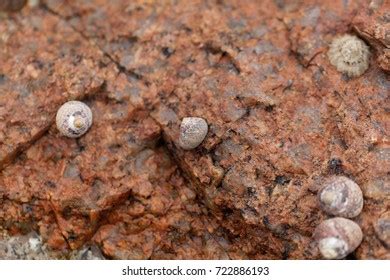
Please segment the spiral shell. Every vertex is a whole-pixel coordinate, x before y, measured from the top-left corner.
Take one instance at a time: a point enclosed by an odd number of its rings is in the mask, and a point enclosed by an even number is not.
[[[331,215],[344,217],[347,218],[352,218],[357,216],[361,213],[363,206],[363,195],[361,190],[359,186],[354,182],[348,178],[341,176],[335,176],[328,179],[318,194],[318,199],[322,210]]]
[[[320,252],[323,258],[328,259],[340,259],[344,258],[349,254],[353,252],[361,243],[363,238],[363,234],[358,224],[348,219],[338,217],[326,220],[319,224],[315,230],[313,237],[317,243]]]
[[[357,77],[363,74],[367,70],[369,66],[369,62],[370,52],[368,47],[365,42],[360,39],[356,36],[346,34],[333,40],[330,46],[328,53],[328,57],[331,64],[336,67],[337,71],[344,73],[350,77]]]
[[[56,124],[59,131],[65,136],[72,138],[77,138],[85,134],[92,124],[93,118],[91,109],[87,105],[82,102],[78,101],[69,101],[62,105],[58,111],[56,117]]]
[[[195,117],[188,117],[183,119],[180,128],[179,146],[186,150],[190,150],[195,148],[200,145],[206,136],[208,131],[208,127],[207,123],[203,118]]]

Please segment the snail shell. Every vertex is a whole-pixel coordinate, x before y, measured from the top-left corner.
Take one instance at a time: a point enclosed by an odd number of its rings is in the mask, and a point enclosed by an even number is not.
[[[69,101],[62,105],[58,111],[56,117],[56,124],[59,131],[65,136],[72,138],[77,138],[85,134],[92,124],[93,118],[91,109],[87,105],[82,102],[78,101]]]
[[[328,259],[340,259],[344,258],[349,254],[353,252],[361,243],[363,238],[363,234],[358,224],[348,219],[338,217],[330,219],[324,221],[320,224],[316,228],[313,236],[318,245],[318,248],[323,258]]]
[[[363,206],[363,195],[361,190],[359,186],[353,181],[343,176],[335,176],[328,179],[318,194],[318,199],[322,210],[331,215],[344,217],[347,218],[352,218],[357,216],[361,213]]]
[[[350,77],[357,77],[363,74],[367,70],[369,66],[369,62],[370,52],[368,47],[364,41],[360,39],[356,36],[346,34],[333,40],[330,46],[328,53],[328,57],[331,64],[336,67],[337,71],[344,73]]]
[[[186,150],[190,150],[195,148],[200,145],[206,136],[208,131],[208,127],[207,123],[203,118],[195,117],[187,117],[182,120],[180,128],[179,146]]]

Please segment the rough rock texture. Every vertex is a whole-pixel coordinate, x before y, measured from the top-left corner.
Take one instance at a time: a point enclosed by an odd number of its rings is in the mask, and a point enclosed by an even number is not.
[[[390,5],[388,0],[375,0],[370,3],[368,11],[366,10],[361,10],[358,16],[355,17],[353,21],[353,26],[357,33],[370,43],[377,53],[376,61],[379,67],[385,71],[390,72]]]
[[[53,250],[45,243],[43,243],[42,237],[35,232],[31,232],[25,235],[22,235],[10,237],[4,230],[1,230],[0,243],[0,260],[16,260],[14,259],[32,260],[63,259],[63,258],[81,260],[98,260],[105,259],[100,250],[96,245],[88,245],[84,246],[78,250],[75,250],[66,255],[59,251]]]
[[[105,80],[99,78],[99,67],[96,63],[100,53],[97,49],[93,48],[64,21],[43,11],[36,10],[27,17],[19,15],[0,22],[0,56],[1,60],[0,81],[0,170],[8,163],[12,162],[16,156],[44,134],[50,126],[58,108],[63,103],[71,99],[82,99],[98,90]]]
[[[42,244],[42,240],[39,235],[34,232],[30,233],[31,234],[21,236],[11,237],[4,235],[0,237],[0,259],[36,259],[49,259],[49,256],[46,250],[46,245]]]
[[[312,238],[313,229],[328,216],[319,209],[316,192],[325,178],[337,174],[351,178],[362,188],[365,200],[363,212],[353,220],[363,228],[364,242],[350,258],[369,259],[390,259],[388,215],[390,207],[390,82],[388,74],[387,45],[389,1],[383,1],[213,1],[80,1],[46,0],[42,6],[13,15],[0,22],[0,31],[6,30],[0,44],[1,76],[0,80],[1,152],[3,170],[0,176],[0,224],[12,235],[37,230],[48,247],[65,253],[86,243],[96,244],[108,258],[153,259],[197,258],[308,259],[320,257]],[[333,37],[346,33],[355,33],[370,44],[372,52],[370,67],[361,77],[351,79],[341,74],[329,63],[326,53]],[[56,130],[52,120],[55,112],[64,100],[85,98],[94,113],[94,124],[88,133],[78,140],[63,138]],[[178,144],[181,118],[189,116],[204,117],[209,125],[209,132],[202,144],[194,150],[184,151]]]
[[[143,259],[152,257],[154,250],[158,249],[158,258],[165,258],[164,249],[165,243],[175,243],[169,247],[171,256],[174,246],[179,246],[178,251],[183,249],[177,243],[182,242],[183,246],[194,247],[195,253],[183,252],[183,258],[220,258],[224,252],[203,253],[203,247],[198,248],[196,242],[188,239],[198,236],[198,242],[209,242],[211,246],[220,247],[205,230],[203,223],[197,215],[202,213],[194,201],[195,195],[185,185],[177,170],[164,149],[155,146],[160,132],[159,126],[143,111],[138,110],[126,103],[119,103],[110,99],[108,92],[104,90],[88,102],[94,114],[95,123],[87,134],[78,140],[62,137],[53,124],[52,129],[24,153],[19,158],[14,164],[4,169],[0,178],[3,198],[1,217],[7,225],[7,229],[15,232],[37,227],[42,236],[51,247],[61,251],[67,248],[76,249],[92,238],[96,231],[96,241],[107,256],[115,258]],[[11,211],[19,207],[18,216],[13,217]],[[179,251],[174,257],[181,256]]]

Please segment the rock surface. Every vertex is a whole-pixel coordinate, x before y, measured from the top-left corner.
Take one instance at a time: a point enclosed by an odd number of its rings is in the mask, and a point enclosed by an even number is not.
[[[58,108],[63,103],[71,99],[82,99],[96,92],[103,84],[104,80],[99,77],[99,67],[97,58],[101,56],[99,51],[91,46],[64,21],[46,12],[39,10],[35,10],[27,16],[21,15],[16,15],[5,20],[1,20],[0,27],[0,57],[1,61],[0,80],[0,171],[7,164],[13,161],[18,154],[29,146],[46,132],[51,124]]]
[[[329,217],[319,209],[316,193],[324,179],[336,174],[351,178],[362,188],[365,200],[363,212],[353,220],[361,226],[364,236],[362,244],[349,258],[368,259],[390,259],[387,214],[390,208],[390,86],[387,36],[390,5],[389,1],[233,1],[79,1],[45,0],[39,7],[22,9],[21,13],[8,15],[0,23],[0,60],[4,66],[0,69],[0,168],[0,224],[10,235],[27,234],[34,229],[48,248],[67,257],[80,248],[80,255],[94,257],[87,245],[96,246],[106,258],[131,259],[313,259],[321,257],[311,238],[315,227]],[[346,33],[357,34],[371,46],[370,68],[360,77],[352,79],[340,73],[329,63],[326,53],[333,37]],[[62,103],[72,99],[84,100],[93,110],[94,123],[89,132],[78,140],[61,137],[53,122],[55,113]],[[201,115],[209,125],[208,136],[196,150],[184,151],[178,144],[181,118]]]
[[[46,250],[46,245],[42,244],[42,240],[39,235],[33,232],[27,235],[11,237],[4,235],[0,237],[0,259],[4,260],[23,259],[36,260],[40,259],[42,260],[49,259],[49,255]]]

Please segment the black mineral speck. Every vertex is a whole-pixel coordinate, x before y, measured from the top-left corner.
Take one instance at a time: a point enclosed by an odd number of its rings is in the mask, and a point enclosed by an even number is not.
[[[168,58],[175,52],[175,50],[169,47],[163,47],[162,50],[163,55]]]
[[[0,73],[0,85],[3,84],[6,80],[6,76],[5,75]]]
[[[328,163],[328,169],[331,174],[339,174],[343,173],[342,162],[340,159],[336,158],[332,158]]]
[[[285,185],[289,183],[292,180],[286,177],[287,176],[283,176],[277,175],[274,181],[274,182],[279,185]]]

